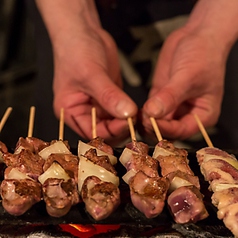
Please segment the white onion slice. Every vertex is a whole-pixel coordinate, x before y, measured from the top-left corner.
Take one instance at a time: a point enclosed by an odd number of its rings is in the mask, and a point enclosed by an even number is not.
[[[225,184],[217,183],[212,186],[212,191],[215,192],[221,191],[226,189],[233,188],[238,188],[238,184]]]
[[[138,154],[137,152],[130,150],[132,149],[126,148],[125,148],[122,153],[120,157],[119,156],[119,160],[124,167],[125,167],[126,163],[128,162],[133,154]]]
[[[67,147],[64,143],[63,141],[58,141],[54,143],[40,151],[39,154],[42,158],[46,160],[51,154],[58,154],[56,153],[63,154],[71,154],[71,153]]]
[[[110,182],[116,185],[117,186],[119,186],[119,178],[115,175],[102,167],[98,165],[97,165],[90,161],[85,157],[81,155],[79,160],[78,173],[78,188],[80,192],[85,179],[90,176],[95,176],[102,180],[102,181],[109,182]]]
[[[79,141],[78,146],[78,156],[84,155],[89,149],[96,149],[98,157],[99,156],[104,155],[108,156],[109,159],[112,165],[115,165],[117,163],[117,159],[114,155],[108,154],[105,152],[96,148],[97,147],[94,147],[81,141]]]
[[[32,178],[28,176],[24,173],[20,172],[18,169],[14,168],[12,168],[8,174],[7,173],[6,179],[15,179],[19,180],[24,179],[29,179],[33,180]]]
[[[126,183],[128,184],[130,179],[131,178],[135,176],[136,175],[136,171],[133,169],[129,170],[123,177],[122,175],[122,178],[125,182]]]
[[[19,146],[14,152],[14,154],[18,154],[24,149],[26,149],[22,146]]]
[[[203,163],[208,162],[210,160],[216,159],[221,160],[222,160],[228,163],[235,168],[238,169],[238,162],[236,158],[231,156],[232,157],[223,157],[209,154],[205,154],[203,159]]]
[[[180,187],[186,186],[190,186],[193,185],[193,184],[186,180],[180,177],[175,176],[172,180],[170,184],[169,193],[170,193],[179,188]]]
[[[174,153],[163,148],[158,146],[159,145],[156,145],[153,153],[152,157],[156,159],[159,155],[164,156],[174,155]]]
[[[45,181],[49,178],[53,178],[64,179],[66,181],[71,178],[69,176],[65,171],[58,163],[54,162],[43,174],[38,177],[39,182],[42,184],[44,184]]]

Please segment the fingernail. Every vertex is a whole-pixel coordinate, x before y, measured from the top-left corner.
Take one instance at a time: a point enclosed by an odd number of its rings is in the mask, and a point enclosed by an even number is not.
[[[163,111],[163,105],[159,99],[153,98],[154,99],[150,99],[147,103],[146,105],[147,113],[151,116],[159,116]]]
[[[116,112],[120,115],[126,118],[132,116],[136,113],[136,110],[135,105],[134,105],[130,102],[126,100],[120,100],[118,104],[116,106]]]

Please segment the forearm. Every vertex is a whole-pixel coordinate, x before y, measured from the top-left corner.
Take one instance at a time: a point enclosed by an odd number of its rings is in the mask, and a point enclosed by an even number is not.
[[[238,0],[200,0],[195,7],[186,25],[185,29],[192,32],[196,34],[205,34],[210,37],[214,40],[214,44],[218,44],[220,47],[224,47],[225,52],[229,51],[231,47],[238,38],[238,27],[235,25],[238,21]]]
[[[85,25],[93,27],[100,27],[100,22],[97,11],[95,5],[94,0],[56,0],[58,1],[52,0],[36,0],[36,3],[39,10],[40,11],[47,28],[49,32],[50,37],[54,40],[59,34],[66,34],[67,31],[75,30],[74,27],[77,27],[77,29],[83,28]]]

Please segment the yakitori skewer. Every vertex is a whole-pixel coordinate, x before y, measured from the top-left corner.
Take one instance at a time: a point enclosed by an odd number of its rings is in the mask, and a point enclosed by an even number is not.
[[[87,144],[80,141],[78,148],[79,164],[78,169],[78,189],[83,201],[85,205],[86,211],[96,220],[101,220],[106,218],[112,214],[116,210],[120,203],[119,178],[115,169],[113,165],[117,162],[117,158],[113,155],[113,151],[111,147],[103,142],[103,139],[97,136],[96,129],[96,110],[93,106],[92,111],[92,140]]]
[[[60,115],[59,130],[59,140],[62,140],[63,142],[64,134],[64,108],[61,108]]]
[[[207,132],[204,127],[200,120],[200,118],[196,115],[198,114],[194,114],[194,117],[202,134],[206,142],[209,147],[214,147],[213,144],[210,139],[207,133]]]
[[[94,106],[92,109],[92,137],[93,139],[97,137],[96,124],[96,109]]]
[[[158,127],[156,121],[154,117],[150,117],[150,120],[156,135],[158,140],[159,141],[163,140],[162,136]]]
[[[169,183],[168,179],[160,177],[158,173],[158,162],[150,156],[148,154],[149,149],[148,145],[142,142],[137,142],[134,127],[132,122],[132,118],[128,118],[128,123],[130,131],[131,137],[131,142],[127,144],[121,155],[119,160],[126,169],[127,170],[126,174],[122,177],[125,182],[129,185],[130,191],[130,195],[132,203],[138,210],[148,218],[153,218],[159,215],[163,211],[166,194],[169,187]]]
[[[8,107],[3,116],[0,122],[0,131],[1,133],[2,129],[4,126],[12,110],[12,107]]]
[[[154,118],[151,117],[150,119],[155,132],[159,142],[155,147],[153,155],[154,158],[159,161],[162,176],[169,179],[170,183],[170,187],[167,201],[170,211],[174,218],[175,222],[182,224],[190,222],[196,222],[206,218],[208,214],[203,202],[203,196],[200,192],[200,186],[198,177],[194,175],[188,164],[187,151],[183,149],[175,148],[172,143],[162,138],[161,134]]]
[[[209,188],[213,193],[211,199],[213,205],[217,207],[217,217],[224,222],[225,226],[238,238],[238,224],[237,220],[238,210],[238,204],[237,200],[238,194],[238,162],[234,155],[231,155],[224,151],[217,148],[213,146],[210,139],[207,134],[205,129],[197,115],[194,115],[194,117],[197,122],[202,134],[208,145],[208,147],[203,148],[197,151],[196,153],[201,172],[206,180],[210,184]]]
[[[131,138],[132,141],[136,141],[136,137],[134,127],[133,122],[131,117],[128,117],[128,120],[127,118],[129,127]]]
[[[34,122],[35,116],[35,107],[33,106],[31,106],[30,111],[29,121],[28,128],[28,137],[32,137],[33,133]]]

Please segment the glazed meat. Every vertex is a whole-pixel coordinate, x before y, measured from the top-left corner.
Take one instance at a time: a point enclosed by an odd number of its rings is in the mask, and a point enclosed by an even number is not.
[[[85,154],[84,156],[89,160],[95,164],[96,164],[104,168],[112,173],[116,175],[117,173],[115,169],[111,163],[108,157],[109,156],[104,155],[98,156],[96,150],[97,149],[89,149]]]
[[[131,142],[126,145],[126,148],[131,149],[129,150],[139,153],[137,154],[147,155],[149,150],[149,149],[148,145],[142,142],[134,141]]]
[[[17,154],[13,154],[9,153],[3,155],[4,161],[6,165],[11,167],[18,168],[18,170],[32,178],[36,180],[37,180],[38,176],[42,174],[43,171],[44,159],[42,159],[39,155],[35,154],[29,150],[23,149]]]
[[[169,196],[167,201],[172,215],[173,215],[175,222],[178,223],[182,224],[191,222],[195,223],[200,220],[207,218],[208,214],[206,209],[204,209],[203,198],[203,197],[198,188],[194,186],[182,186],[172,192]]]
[[[158,162],[154,159],[148,155],[144,155],[136,153],[133,153],[128,161],[125,165],[125,167],[127,170],[128,171],[133,169],[135,171],[139,171],[143,170],[143,172],[147,175],[151,177],[157,177],[158,175]]]
[[[53,162],[57,162],[65,171],[70,177],[75,179],[75,181],[78,181],[78,164],[79,160],[78,157],[72,154],[51,154],[46,160],[43,166],[43,170],[45,171],[51,166]]]
[[[116,210],[120,203],[120,192],[118,187],[112,183],[110,182],[105,182],[94,176],[90,176],[85,179],[81,192],[81,196],[83,201],[84,201],[87,212],[96,220],[101,220],[106,218]]]
[[[186,173],[190,175],[194,175],[188,164],[188,162],[187,157],[175,155],[161,156],[160,155],[156,158],[159,162],[161,168],[161,172],[162,176],[165,176],[172,172],[176,171],[180,171]]]
[[[100,150],[105,152],[105,153],[113,155],[113,151],[112,147],[106,144],[102,138],[98,137],[97,137],[92,140],[88,142],[88,145],[92,146]]]
[[[15,148],[14,154],[21,153],[19,152],[23,149],[28,150],[34,153],[35,154],[39,154],[37,153],[46,147],[49,146],[49,143],[37,138],[33,137],[25,137],[27,138],[20,137]]]
[[[108,156],[104,155],[98,155],[96,149],[90,148],[85,154],[80,156],[79,169],[78,178],[79,176],[78,188],[87,211],[95,220],[101,220],[106,218],[111,215],[112,212],[115,211],[120,203],[120,192],[118,187],[119,183],[119,178],[117,177],[117,173]]]
[[[48,178],[44,183],[42,187],[43,195],[44,200],[46,204],[46,209],[49,215],[55,217],[61,217],[67,214],[73,205],[77,204],[79,201],[79,197],[77,187],[73,178],[66,181],[63,179],[52,178]]]
[[[148,218],[153,218],[157,216],[161,213],[164,207],[165,200],[168,188],[169,188],[169,181],[165,178],[161,178],[157,176],[153,177],[150,177],[146,175],[143,171],[140,171],[134,175],[129,181],[130,191],[131,200],[134,206],[140,211]]]
[[[42,196],[42,194],[41,185],[37,182],[33,180],[29,179],[24,179],[20,180],[14,179],[6,179],[2,181],[1,186],[1,190],[2,204],[5,210],[10,214],[16,216],[22,215],[23,214],[36,203],[40,201]]]

